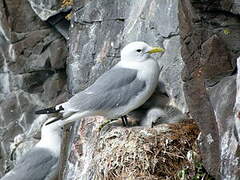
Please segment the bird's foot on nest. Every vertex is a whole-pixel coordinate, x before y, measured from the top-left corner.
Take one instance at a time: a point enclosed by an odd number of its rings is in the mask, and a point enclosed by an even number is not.
[[[100,125],[98,129],[99,129],[100,132],[102,128],[103,128],[110,123],[119,119],[109,119],[111,120],[106,120],[102,123]]]

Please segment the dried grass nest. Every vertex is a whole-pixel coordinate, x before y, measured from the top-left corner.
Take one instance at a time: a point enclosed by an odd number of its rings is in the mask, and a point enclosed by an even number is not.
[[[187,158],[187,154],[192,148],[199,133],[197,126],[193,121],[187,121],[187,122],[172,124],[162,124],[152,128],[144,128],[140,127],[128,128],[115,127],[111,131],[100,137],[99,141],[97,144],[96,150],[94,154],[94,167],[97,178],[96,179],[106,180],[129,179],[142,179],[146,180],[151,179],[151,180],[158,179],[179,179],[177,175],[178,172],[185,167],[191,166]]]

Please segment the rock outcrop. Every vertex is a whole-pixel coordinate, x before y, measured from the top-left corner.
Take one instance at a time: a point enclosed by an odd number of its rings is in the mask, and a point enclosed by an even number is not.
[[[48,23],[44,22],[36,15],[27,1],[3,0],[0,3],[0,66],[0,110],[1,114],[0,119],[0,139],[1,143],[0,148],[0,177],[12,164],[10,157],[10,143],[13,143],[15,136],[19,134],[27,134],[35,118],[34,112],[37,107],[59,103],[67,97],[65,92],[66,86],[65,62],[68,55],[68,50],[66,41],[58,32],[48,25]]]
[[[204,165],[210,174],[220,179],[237,179],[239,172],[239,144],[238,139],[240,135],[234,119],[234,107],[236,96],[236,59],[240,56],[239,39],[240,35],[239,8],[240,0],[214,0],[210,1],[182,0],[178,1],[170,0],[143,0],[139,1],[121,0],[74,1],[70,0],[57,1],[29,0],[0,0],[0,135],[0,177],[11,168],[16,160],[37,141],[39,129],[46,116],[37,117],[34,112],[37,108],[54,105],[63,101],[92,84],[101,74],[109,69],[119,61],[121,48],[129,42],[139,40],[144,41],[154,46],[162,46],[167,50],[162,56],[154,55],[162,69],[159,79],[159,87],[152,98],[141,108],[136,111],[140,114],[156,107],[165,105],[172,106],[192,117],[197,123],[201,132],[199,140],[200,150]],[[141,135],[148,142],[152,142],[153,134],[161,139],[162,129],[165,125],[159,125],[151,129],[141,127],[128,129],[119,127],[119,123],[112,123],[99,131],[98,126],[105,120],[99,117],[90,117],[80,122],[76,122],[71,132],[67,131],[64,140],[70,144],[64,147],[61,170],[59,178],[68,179],[75,177],[89,179],[89,177],[106,175],[106,179],[117,173],[119,179],[129,172],[122,169],[130,162],[125,161],[112,171],[105,167],[115,165],[103,160],[110,157],[109,149],[116,158],[119,152],[108,148],[115,143],[116,137],[121,137],[127,146],[128,136],[132,134],[138,139]],[[146,164],[140,168],[146,168],[142,175],[154,178],[169,176],[155,173],[159,167],[149,170]],[[184,149],[184,158],[179,158],[188,164],[186,157],[191,148],[181,144],[177,144]],[[190,138],[191,146],[196,138],[198,130],[194,123],[190,123],[194,130],[194,137]],[[151,152],[161,143],[157,143],[142,149]],[[97,162],[103,165],[98,170],[98,174],[92,172],[90,168],[95,168]],[[187,126],[181,123],[173,125],[166,125],[168,128],[178,128]],[[173,172],[185,172],[184,166],[174,168]],[[132,147],[130,142],[129,146],[132,153],[137,146]],[[158,153],[156,162],[162,162]],[[159,98],[165,98],[164,102],[158,103]],[[176,129],[172,129],[170,133],[175,134]],[[99,157],[107,155],[103,159]]]
[[[162,67],[162,72],[159,78],[159,83],[164,86],[158,92],[168,94],[169,98],[170,104],[178,108],[183,112],[188,112],[183,93],[181,75],[181,71],[184,65],[180,53],[180,39],[178,25],[178,15],[177,17],[178,4],[174,1],[167,1],[163,3],[155,0],[147,1],[128,1],[103,0],[101,1],[92,1],[74,2],[72,14],[72,24],[70,30],[69,50],[70,54],[67,64],[68,80],[70,89],[72,94],[84,89],[94,82],[101,74],[110,68],[119,61],[120,49],[129,42],[139,40],[144,41],[154,46],[162,46],[167,49],[163,56],[156,55],[160,66]],[[91,164],[94,160],[91,153],[95,151],[94,146],[91,146],[91,142],[98,142],[98,137],[93,134],[98,130],[97,125],[93,123],[92,128],[85,134],[77,133],[85,136],[77,138],[89,139],[89,143],[79,143],[84,148],[80,155],[71,159],[68,164],[69,168],[65,175],[66,179],[70,179],[75,176],[83,179],[90,179],[90,174],[88,164]],[[77,141],[72,146],[72,150],[70,154],[75,152]],[[79,169],[77,164],[82,164]],[[150,106],[154,104],[150,102]]]
[[[239,5],[240,1],[205,1],[181,0],[179,7],[180,31],[182,46],[182,55],[185,65],[182,75],[184,82],[184,92],[190,113],[197,122],[201,131],[201,151],[205,166],[210,173],[214,175],[219,179],[238,179],[239,175],[239,163],[230,163],[238,161],[239,145],[234,134],[233,135],[235,125],[233,109],[235,100],[236,90],[235,76],[232,75],[236,72],[236,59],[240,56],[239,39],[240,35],[239,26],[240,28],[239,17]]]

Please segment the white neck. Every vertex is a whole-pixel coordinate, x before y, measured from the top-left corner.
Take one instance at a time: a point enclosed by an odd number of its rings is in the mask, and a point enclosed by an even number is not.
[[[133,61],[128,61],[130,62],[125,61],[121,61],[116,65],[119,67],[125,68],[134,69],[138,71],[137,77],[139,78],[137,79],[143,80],[149,82],[146,84],[149,84],[152,88],[152,86],[156,86],[157,84],[160,71],[160,69],[158,63],[154,59],[150,58],[149,58],[146,60],[141,62]]]
[[[137,70],[142,68],[142,65],[144,65],[144,62],[130,61],[128,61],[122,60],[118,62],[117,65],[119,67],[131,69],[137,69]]]
[[[36,147],[46,148],[47,149],[54,153],[57,157],[58,156],[60,155],[61,145],[61,135],[59,134],[53,133],[49,133],[46,135],[47,134],[43,135],[42,133],[41,138],[41,139],[36,145]]]
[[[154,66],[158,67],[158,63],[153,59],[151,58],[146,59],[148,60],[142,61],[132,61],[122,60],[117,63],[118,68],[119,67],[132,69],[141,70],[145,70],[149,69],[151,71],[152,66]]]

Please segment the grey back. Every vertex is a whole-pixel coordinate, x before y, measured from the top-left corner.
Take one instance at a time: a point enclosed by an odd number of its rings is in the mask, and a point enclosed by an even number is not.
[[[26,153],[19,161],[15,167],[0,180],[44,180],[53,170],[53,166],[57,164],[58,162],[58,158],[52,155],[52,154],[48,149],[40,148],[33,148],[33,149]]]
[[[110,109],[122,106],[128,103],[131,98],[138,95],[146,86],[145,82],[138,79],[136,70],[124,68],[114,67],[104,74],[97,79],[95,83],[85,90],[79,93],[74,96],[68,101],[70,108],[77,111],[94,110],[99,110],[106,111]]]

